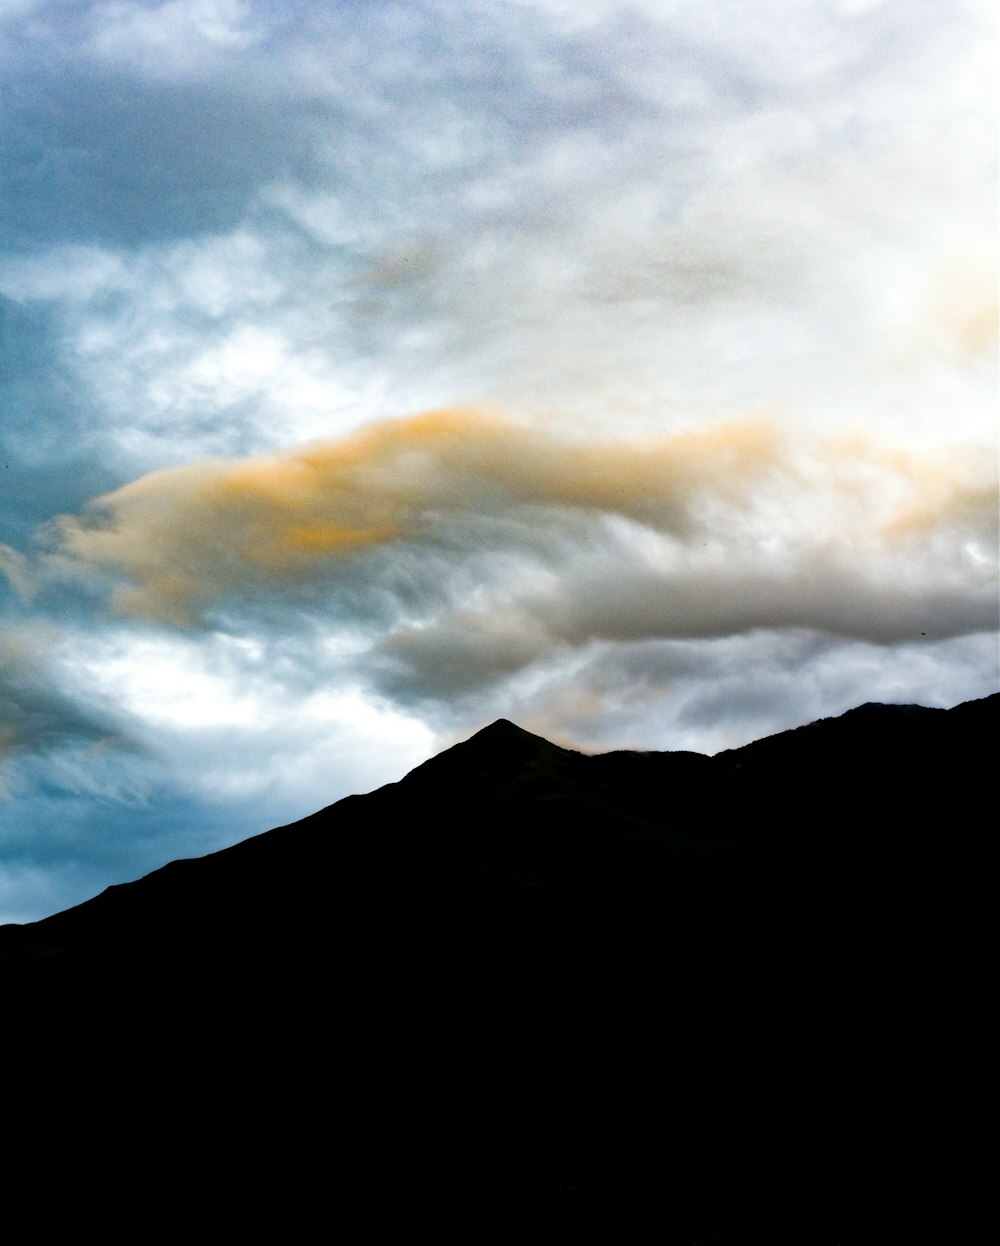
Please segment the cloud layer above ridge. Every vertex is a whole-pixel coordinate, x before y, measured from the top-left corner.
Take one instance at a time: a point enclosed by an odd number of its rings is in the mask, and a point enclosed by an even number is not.
[[[450,410],[369,426],[340,440],[264,457],[200,462],[154,473],[97,500],[87,514],[57,519],[51,533],[56,568],[110,572],[125,582],[111,596],[116,613],[181,626],[203,623],[214,607],[253,614],[253,598],[298,591],[307,602],[346,580],[389,598],[394,580],[393,550],[419,575],[441,577],[425,590],[431,616],[451,598],[461,599],[475,562],[478,587],[495,619],[499,601],[560,627],[564,638],[726,634],[761,626],[807,626],[880,640],[959,634],[991,624],[997,485],[989,466],[966,454],[945,462],[842,439],[795,449],[762,421],[717,426],[652,440],[573,440],[476,412]],[[573,606],[566,575],[553,575],[575,559],[595,586],[605,576],[604,557],[618,564],[607,595],[582,592]],[[394,614],[404,616],[409,606],[400,592]],[[451,570],[464,586],[451,591]]]

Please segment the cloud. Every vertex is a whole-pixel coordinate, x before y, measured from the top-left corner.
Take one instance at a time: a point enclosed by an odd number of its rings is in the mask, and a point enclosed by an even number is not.
[[[23,554],[9,546],[4,544],[0,544],[0,573],[20,597],[25,599],[30,598],[34,590],[34,583],[26,560]]]
[[[91,12],[92,33],[87,48],[90,54],[120,70],[123,64],[131,64],[143,74],[176,77],[212,67],[219,52],[243,51],[261,39],[263,32],[254,29],[251,23],[251,6],[236,0],[168,0],[154,7],[132,4],[112,3],[99,5]]]
[[[30,920],[88,898],[103,887],[144,873],[180,856],[201,855],[309,813],[349,793],[368,790],[398,778],[433,751],[433,733],[422,723],[361,693],[342,641],[270,639],[263,642],[221,634],[195,637],[88,624],[53,631],[35,620],[18,634],[9,628],[0,638],[0,922]]]
[[[33,631],[8,629],[0,635],[0,761],[24,755],[52,754],[64,749],[80,747],[97,750],[109,746],[131,746],[121,721],[105,704],[88,705],[61,686],[50,660],[55,639],[44,640],[37,625]]]
[[[765,21],[741,6],[596,6],[582,25],[555,6],[512,6],[501,27],[490,7],[345,5],[327,14],[275,13],[269,6],[180,1],[163,5],[85,5],[79,30],[60,6],[26,44],[27,65],[13,93],[14,135],[3,219],[18,253],[5,258],[0,286],[17,301],[46,307],[102,458],[122,479],[204,455],[259,453],[423,407],[476,403],[567,412],[600,435],[611,410],[620,427],[654,433],[757,403],[813,427],[851,417],[865,404],[904,437],[958,437],[992,417],[949,341],[991,347],[975,272],[993,272],[993,232],[990,32],[967,4],[887,4],[862,12],[778,3]],[[98,32],[163,42],[159,55],[144,59],[114,41],[114,76],[93,41]],[[203,32],[252,31],[246,47]],[[214,48],[197,73],[183,60]],[[947,431],[939,418],[942,403],[955,413]]]
[[[354,648],[336,636],[242,635],[218,631],[202,637],[150,629],[142,633],[118,624],[76,638],[78,682],[96,699],[116,700],[124,714],[142,723],[163,769],[162,779],[174,793],[220,805],[251,807],[254,801],[269,809],[282,808],[275,816],[287,816],[289,808],[303,814],[345,792],[368,788],[398,777],[395,767],[413,765],[424,758],[432,740],[429,729],[388,703],[378,704],[363,695],[353,662]]]
[[[620,514],[663,531],[684,532],[692,524],[692,507],[700,495],[731,499],[744,494],[750,481],[774,465],[776,452],[770,432],[760,424],[744,423],[640,443],[578,442],[470,411],[440,411],[368,427],[337,442],[313,445],[295,453],[240,461],[207,461],[152,474],[96,501],[87,516],[61,518],[52,530],[57,551],[78,565],[112,571],[132,582],[114,598],[118,611],[185,625],[228,594],[312,580],[325,568],[371,548],[402,542],[434,542],[453,519],[528,514],[533,510]]]
[[[564,657],[546,671],[513,682],[488,707],[547,737],[597,752],[615,748],[682,749],[713,753],[851,709],[863,699],[947,707],[996,689],[1000,674],[994,634],[983,634],[933,641],[922,639],[889,649],[882,645],[815,634],[807,630],[782,629],[707,640],[646,640],[627,643],[598,642]],[[992,671],[991,681],[984,685],[983,674]]]
[[[50,530],[49,572],[108,580],[112,607],[121,616],[182,627],[297,628],[296,617],[320,618],[363,637],[355,668],[385,695],[413,705],[460,700],[594,642],[708,638],[794,629],[883,645],[976,634],[996,624],[996,482],[987,464],[973,454],[928,457],[879,445],[869,434],[793,441],[762,419],[648,440],[583,440],[477,411],[438,411],[372,426],[339,440],[273,456],[203,462],[152,474],[99,499],[82,515],[62,517]]]

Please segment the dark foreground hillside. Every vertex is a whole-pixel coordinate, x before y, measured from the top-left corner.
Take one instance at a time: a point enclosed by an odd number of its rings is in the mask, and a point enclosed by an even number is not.
[[[138,1198],[154,1220],[300,1235],[322,1218],[323,1231],[378,1237],[427,1233],[453,1240],[584,1231],[627,1241],[832,1243],[906,1240],[902,1225],[944,1214],[952,1235],[978,1179],[966,1110],[982,1093],[977,1062],[985,957],[981,889],[990,835],[997,696],[946,711],[874,704],[720,755],[567,752],[502,720],[390,785],[208,857],[176,863],[38,924],[0,929],[0,969],[5,981],[11,1188],[33,1188],[41,1174],[87,1214],[113,1219]]]

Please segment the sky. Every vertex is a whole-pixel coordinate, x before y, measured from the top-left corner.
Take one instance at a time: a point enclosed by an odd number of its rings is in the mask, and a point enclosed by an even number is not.
[[[873,700],[948,706],[997,691],[996,27],[991,5],[970,0],[358,0],[318,6],[299,0],[0,0],[0,888],[0,921],[32,921],[182,856],[200,855],[388,781],[500,716],[572,748],[718,751]]]

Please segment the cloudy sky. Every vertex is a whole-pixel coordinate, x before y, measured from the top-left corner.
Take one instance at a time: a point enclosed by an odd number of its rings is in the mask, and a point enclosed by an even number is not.
[[[182,855],[197,855],[398,777],[427,756],[500,716],[575,747],[720,750],[873,699],[947,706],[997,690],[995,33],[990,4],[964,0],[357,0],[319,6],[300,0],[0,0],[3,150],[0,178],[0,920],[33,920]]]

